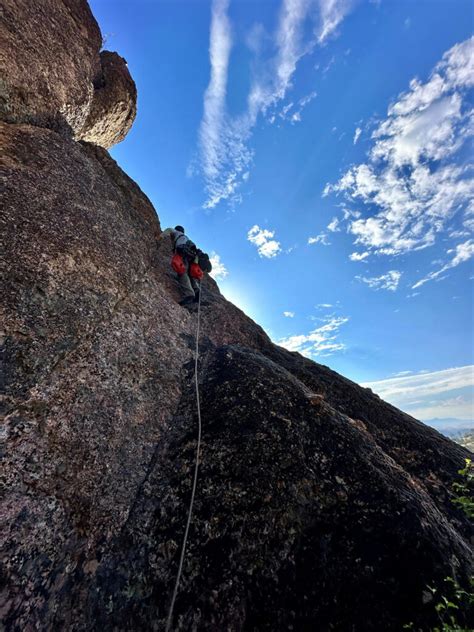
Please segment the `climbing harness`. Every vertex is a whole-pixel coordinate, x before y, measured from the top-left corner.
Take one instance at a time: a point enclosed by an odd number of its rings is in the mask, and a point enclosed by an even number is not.
[[[197,314],[197,325],[195,351],[194,376],[198,419],[198,435],[195,466],[192,491],[187,520],[183,541],[177,576],[174,588],[166,626],[166,632],[170,632],[173,619],[173,613],[175,602],[177,595],[181,576],[189,530],[192,517],[192,513],[197,483],[200,456],[201,438],[201,430],[202,426],[201,422],[200,399],[199,393],[198,372],[199,340],[200,328],[201,286],[199,285],[198,307]]]

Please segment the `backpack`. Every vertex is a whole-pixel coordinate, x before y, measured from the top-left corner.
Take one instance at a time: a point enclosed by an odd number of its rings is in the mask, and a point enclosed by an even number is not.
[[[174,270],[179,276],[183,275],[186,271],[186,268],[182,257],[179,253],[175,253],[172,258],[171,261],[171,265]]]
[[[176,251],[184,258],[188,260],[192,260],[196,257],[197,251],[196,245],[192,241],[188,239],[185,244],[177,246]]]
[[[212,271],[212,265],[208,254],[199,249],[197,251],[198,264],[202,271],[208,273]]]
[[[190,264],[189,269],[189,273],[190,277],[194,279],[201,280],[203,276],[203,272],[201,268],[198,263],[194,262]]]

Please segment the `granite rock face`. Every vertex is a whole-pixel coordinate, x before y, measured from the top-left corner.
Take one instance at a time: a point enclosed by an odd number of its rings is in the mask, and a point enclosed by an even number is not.
[[[74,0],[43,0],[37,3],[26,0],[5,0],[2,4],[2,19],[0,29],[0,111],[1,119],[10,122],[24,122],[55,129],[64,133],[77,134],[83,127],[92,102],[94,79],[100,75],[99,51],[101,44],[100,31],[87,3]]]
[[[136,115],[136,104],[137,96],[135,84],[128,70],[125,60],[116,53],[104,51],[100,53],[101,71],[101,76],[96,86],[90,112],[80,135],[81,139],[108,148],[123,140],[131,127]]]
[[[358,424],[326,403],[316,407],[309,404],[307,388],[288,372],[257,351],[237,345],[208,348],[202,356],[202,408],[204,416],[201,479],[183,584],[176,606],[176,630],[398,630],[416,614],[429,621],[429,607],[424,614],[421,601],[427,575],[436,585],[452,572],[452,560],[458,560],[458,571],[467,568],[470,552],[461,535],[453,533],[454,512],[442,514],[423,485],[384,452],[373,438]],[[124,528],[98,566],[95,589],[90,591],[88,626],[116,626],[120,629],[164,629],[167,611],[159,596],[169,590],[177,570],[178,533],[183,534],[196,436],[188,421],[196,417],[192,388],[183,394],[164,447],[158,451]]]
[[[39,87],[21,98],[23,53],[15,58],[3,97],[9,114],[0,126],[3,189],[1,227],[3,260],[2,291],[5,335],[3,349],[5,422],[2,427],[1,563],[0,612],[5,630],[163,630],[176,572],[189,497],[196,444],[196,406],[192,372],[197,312],[179,307],[179,287],[169,266],[170,250],[150,201],[99,144],[109,145],[117,129],[98,123],[112,112],[119,128],[130,124],[126,94],[131,87],[119,56],[102,55],[123,83],[118,91],[96,82],[102,105],[94,111],[92,92],[82,88],[100,72],[98,57],[100,34],[85,2],[66,0],[55,3],[6,2],[7,42],[25,39],[34,16],[37,31],[57,42],[58,60],[67,42],[57,37],[69,22],[75,59],[62,77],[53,74],[53,57],[38,43],[32,77]],[[441,585],[447,575],[464,584],[471,569],[471,527],[463,513],[453,505],[451,485],[469,452],[330,369],[274,345],[259,326],[223,297],[213,279],[204,279],[199,373],[203,418],[203,454],[193,522],[174,624],[178,630],[340,630],[344,632],[397,631],[410,620],[426,631],[433,626],[434,609],[425,596],[427,585]],[[58,116],[58,104],[67,93],[71,110],[66,127]],[[94,144],[77,140],[88,116]]]
[[[26,123],[52,129],[66,136],[89,141],[107,148],[123,139],[130,128],[136,113],[136,88],[123,59],[115,53],[100,51],[102,40],[100,30],[85,0],[43,0],[36,2],[25,0],[6,0],[2,3],[0,29],[0,120],[12,123]]]

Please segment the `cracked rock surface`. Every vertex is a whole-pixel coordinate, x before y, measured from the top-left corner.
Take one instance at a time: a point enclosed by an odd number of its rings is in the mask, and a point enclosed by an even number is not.
[[[33,28],[27,18],[41,20],[39,32],[57,42],[59,59],[64,48],[56,32],[64,19],[80,37],[74,42],[76,63],[55,79],[46,50],[37,47],[32,81],[41,86],[39,75],[50,77],[48,91],[21,95],[11,81],[2,94],[10,114],[0,125],[2,165],[2,213],[3,405],[0,525],[0,615],[5,631],[66,630],[74,632],[164,630],[186,518],[196,447],[196,405],[192,374],[197,312],[179,306],[180,290],[171,270],[169,246],[151,202],[100,145],[76,140],[91,109],[92,92],[81,91],[75,72],[90,78],[99,70],[92,58],[101,36],[85,1],[60,1],[55,23],[50,20],[51,3],[6,3],[7,42]],[[452,485],[469,452],[330,369],[274,345],[261,328],[222,296],[214,280],[204,279],[199,371],[203,418],[203,450],[195,510],[174,621],[175,630],[397,632],[410,620],[423,630],[432,629],[434,610],[425,598],[426,585],[440,585],[448,575],[465,585],[472,568],[470,523],[452,501]],[[70,94],[72,135],[56,124],[57,93]],[[114,130],[97,126],[106,147]],[[22,78],[20,65],[10,76]]]

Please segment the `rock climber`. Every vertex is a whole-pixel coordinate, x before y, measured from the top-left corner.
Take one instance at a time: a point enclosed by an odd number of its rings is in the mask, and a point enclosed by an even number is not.
[[[204,272],[210,272],[212,268],[208,256],[196,247],[196,245],[186,236],[184,228],[180,225],[176,225],[174,229],[170,227],[161,233],[161,237],[170,236],[173,254],[172,265],[177,274],[184,296],[179,305],[187,305],[193,302],[198,302],[200,290],[200,280]]]

